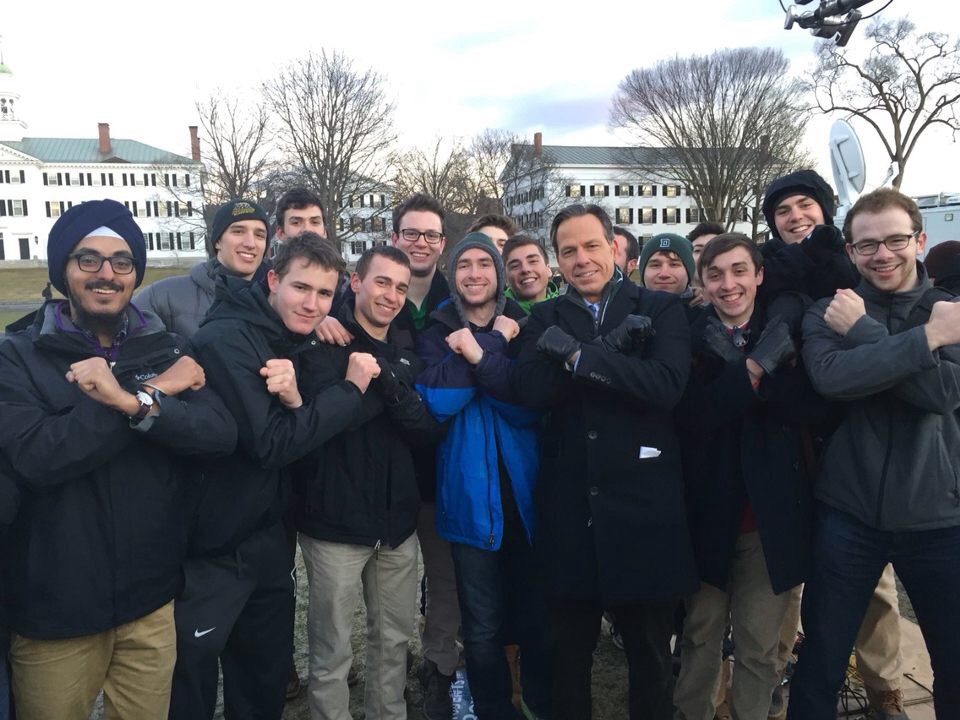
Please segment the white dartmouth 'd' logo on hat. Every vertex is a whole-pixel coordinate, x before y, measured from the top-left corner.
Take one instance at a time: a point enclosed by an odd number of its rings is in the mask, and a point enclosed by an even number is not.
[[[660,241],[660,247],[663,248],[669,248],[671,244],[671,242],[669,238],[662,238]]]

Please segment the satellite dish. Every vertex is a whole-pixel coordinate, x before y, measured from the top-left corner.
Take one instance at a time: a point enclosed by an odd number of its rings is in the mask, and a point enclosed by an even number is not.
[[[861,146],[857,135],[853,128],[847,121],[840,119],[833,123],[830,133],[830,148],[832,172],[841,207],[851,204],[853,197],[861,192],[865,185],[865,161]]]

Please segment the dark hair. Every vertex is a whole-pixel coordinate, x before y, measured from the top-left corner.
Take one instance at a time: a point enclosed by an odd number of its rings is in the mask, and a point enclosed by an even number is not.
[[[938,281],[960,272],[960,241],[950,240],[941,242],[929,249],[926,253],[923,263],[932,281]]]
[[[576,217],[591,215],[598,219],[603,227],[604,236],[608,243],[613,241],[613,227],[611,219],[603,208],[595,204],[584,204],[576,203],[568,206],[559,211],[552,221],[550,232],[550,241],[555,251],[559,256],[556,237],[558,228],[563,222]]]
[[[638,240],[631,232],[624,228],[619,226],[614,226],[613,229],[614,234],[624,237],[627,243],[626,250],[626,257],[627,261],[634,260],[638,260],[640,256],[641,250],[640,244]]]
[[[393,233],[399,234],[401,220],[406,213],[413,211],[417,211],[430,212],[435,214],[441,219],[441,232],[443,232],[443,224],[445,216],[444,210],[438,201],[429,195],[422,193],[416,193],[394,209],[392,217]]]
[[[726,228],[721,224],[713,222],[700,222],[686,236],[691,243],[698,238],[706,234],[720,235],[726,233]]]
[[[282,195],[278,202],[275,215],[278,228],[282,228],[284,221],[284,215],[288,209],[304,209],[312,206],[316,206],[320,209],[322,218],[326,221],[326,213],[321,199],[317,193],[315,193],[304,187],[297,187],[291,189]]]
[[[853,218],[859,213],[879,213],[889,208],[899,208],[908,214],[914,232],[919,232],[923,230],[923,218],[915,201],[911,198],[896,190],[889,188],[880,188],[860,196],[845,216],[843,228],[843,235],[848,243],[854,242],[851,231]]]
[[[363,252],[356,265],[355,271],[361,280],[365,278],[374,257],[383,257],[388,259],[409,269],[410,265],[409,259],[405,253],[394,246],[388,245],[377,245]]]
[[[473,221],[467,229],[466,233],[479,231],[484,227],[490,226],[498,228],[504,231],[508,237],[515,235],[518,231],[518,227],[510,217],[499,214],[486,214]]]
[[[510,254],[515,250],[521,247],[532,245],[536,246],[543,258],[545,263],[549,266],[549,260],[545,249],[540,241],[532,236],[521,233],[512,235],[506,242],[503,248],[502,255],[504,265],[506,265]]]
[[[318,265],[328,270],[333,270],[339,273],[343,272],[345,268],[344,260],[331,242],[312,231],[305,231],[278,245],[272,261],[272,268],[276,275],[281,278],[285,276],[288,271],[293,260],[302,258],[306,260],[308,265]]]
[[[759,273],[763,266],[763,257],[757,245],[751,238],[744,234],[736,232],[720,233],[708,243],[701,252],[697,268],[698,274],[702,282],[704,270],[720,255],[728,252],[738,247],[743,247],[748,251],[754,266],[755,272]]]

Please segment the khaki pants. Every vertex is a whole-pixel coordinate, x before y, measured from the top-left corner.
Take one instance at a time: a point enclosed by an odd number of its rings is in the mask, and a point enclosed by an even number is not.
[[[11,644],[11,666],[17,717],[21,720],[87,720],[102,687],[104,694],[104,720],[166,720],[169,706],[172,675],[176,657],[176,641],[172,601],[159,609],[137,620],[98,634],[61,640],[36,640],[13,634]]]
[[[309,583],[308,635],[309,647],[309,705],[312,720],[350,720],[347,676],[353,659],[351,640],[353,620],[362,589],[367,615],[365,694],[365,720],[405,720],[406,704],[403,694],[406,680],[406,654],[413,627],[416,604],[417,567],[417,538],[415,533],[395,549],[382,544],[379,548],[315,540],[300,532],[299,538]]]
[[[436,528],[436,504],[432,503],[422,503],[418,519],[418,534],[423,560],[426,592],[424,621],[421,636],[423,657],[435,663],[442,675],[454,675],[459,662],[459,652],[457,638],[461,622],[454,566],[449,542],[439,535]]]
[[[855,647],[857,666],[873,705],[873,698],[880,693],[900,689],[903,670],[900,649],[900,618],[896,583],[892,565],[888,563],[871,598],[857,636]],[[781,674],[790,657],[799,624],[801,587],[795,589],[781,632],[779,661]]]
[[[674,694],[676,717],[683,720],[713,720],[715,713],[715,699],[720,681],[722,642],[729,619],[732,624],[735,647],[732,687],[727,697],[734,718],[741,720],[765,720],[769,711],[771,695],[779,680],[777,661],[780,632],[790,599],[790,592],[773,594],[758,531],[740,535],[738,539],[727,592],[704,583],[696,593],[685,601],[686,613],[682,642],[682,663]]]

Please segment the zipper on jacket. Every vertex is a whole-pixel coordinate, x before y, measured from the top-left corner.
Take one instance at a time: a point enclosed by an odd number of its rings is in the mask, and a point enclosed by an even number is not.
[[[378,552],[381,545],[382,540],[378,539],[373,549],[374,553]]]
[[[887,411],[888,428],[886,449],[883,462],[878,490],[876,520],[878,528],[883,528],[882,517],[887,476],[893,441],[893,411],[888,406]],[[893,302],[891,301],[888,306],[886,325],[888,333],[892,333]]]

